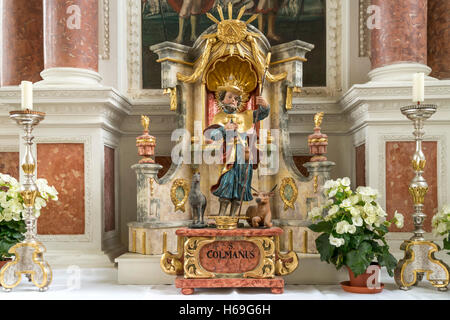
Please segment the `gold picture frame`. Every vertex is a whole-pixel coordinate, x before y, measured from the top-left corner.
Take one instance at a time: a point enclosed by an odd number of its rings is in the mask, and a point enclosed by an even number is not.
[[[286,211],[290,208],[295,209],[295,203],[297,199],[298,195],[298,189],[293,178],[287,177],[282,180],[282,181],[280,189],[280,196],[284,204],[284,211]]]
[[[190,186],[188,182],[184,179],[176,179],[173,183],[172,185],[170,195],[171,193],[171,198],[172,202],[175,206],[175,211],[182,210],[180,211],[185,212],[185,204],[188,198],[188,197],[190,190]]]

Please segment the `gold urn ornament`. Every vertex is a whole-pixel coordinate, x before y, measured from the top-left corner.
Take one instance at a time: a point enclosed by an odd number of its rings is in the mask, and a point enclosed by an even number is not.
[[[149,117],[142,115],[141,118],[141,124],[144,130],[143,135],[136,138],[136,145],[138,148],[138,154],[144,158],[139,161],[139,164],[153,164],[156,162],[152,158],[154,155],[154,151],[156,144],[156,138],[148,134],[149,132],[149,127],[150,121]]]
[[[314,122],[315,124],[314,133],[308,137],[308,145],[310,149],[310,152],[313,156],[310,161],[315,162],[327,161],[327,157],[323,156],[327,153],[328,140],[328,135],[321,133],[321,129],[320,126],[322,122],[324,114],[322,111],[314,116]]]

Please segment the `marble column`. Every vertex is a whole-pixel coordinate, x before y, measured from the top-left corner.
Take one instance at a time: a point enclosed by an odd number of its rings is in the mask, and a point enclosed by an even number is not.
[[[371,30],[371,55],[372,71],[368,74],[372,81],[394,81],[398,80],[411,81],[413,74],[417,72],[423,72],[428,76],[432,70],[427,65],[427,0],[399,0],[395,1],[377,0],[372,0],[372,5],[377,6],[378,10],[374,13],[375,28]]]
[[[442,80],[446,79],[450,79],[450,1],[446,0],[433,0],[428,2],[428,65],[432,68],[432,72],[431,76]]]
[[[43,48],[43,10],[42,1],[16,0],[2,0],[2,21],[2,39],[1,54],[2,58],[1,73],[1,86],[12,86],[19,85],[22,80],[36,82],[41,80],[40,73],[44,67]]]
[[[44,32],[44,56],[45,68],[41,75],[44,80],[38,85],[91,85],[99,84],[101,78],[98,72],[98,0],[44,0],[44,19],[45,23]]]

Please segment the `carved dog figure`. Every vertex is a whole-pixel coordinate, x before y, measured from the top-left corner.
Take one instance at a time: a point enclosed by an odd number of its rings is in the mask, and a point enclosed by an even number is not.
[[[249,219],[249,223],[251,226],[256,228],[261,226],[272,227],[272,223],[271,218],[272,220],[270,205],[270,198],[274,196],[274,190],[276,189],[277,185],[269,192],[260,192],[252,188],[256,192],[252,194],[256,199],[257,205],[248,207],[247,212],[246,210],[246,215]]]
[[[200,189],[200,173],[198,172],[193,175],[190,192],[189,193],[188,199],[192,209],[193,219],[193,224],[189,227],[198,228],[206,227],[206,224],[204,222],[204,215],[207,203],[206,197],[202,193]]]

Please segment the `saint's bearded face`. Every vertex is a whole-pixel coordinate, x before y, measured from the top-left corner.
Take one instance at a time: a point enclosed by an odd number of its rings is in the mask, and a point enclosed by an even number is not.
[[[240,95],[228,91],[224,91],[219,93],[219,104],[222,108],[226,109],[229,112],[235,112],[239,106],[241,102],[241,98]]]

